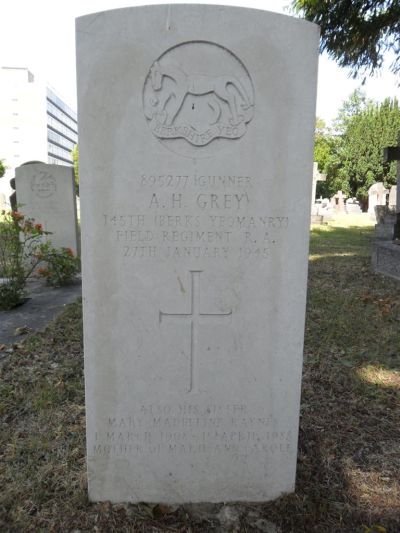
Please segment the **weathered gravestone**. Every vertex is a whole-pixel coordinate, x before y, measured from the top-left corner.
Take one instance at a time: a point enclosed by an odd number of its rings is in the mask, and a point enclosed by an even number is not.
[[[342,191],[340,189],[335,195],[331,197],[330,201],[331,201],[332,208],[336,211],[340,213],[345,213],[345,201],[348,195],[344,195]]]
[[[74,176],[72,167],[39,163],[28,163],[15,169],[15,183],[18,203],[22,212],[27,216],[34,218],[37,222],[42,224],[45,230],[52,232],[48,237],[54,247],[67,247],[72,249],[74,253],[78,253],[78,236]]]
[[[167,5],[124,9],[82,17],[77,22],[77,49],[80,146],[88,474],[90,500],[185,502],[271,499],[294,488],[298,429],[306,287],[318,39],[318,27],[299,20],[262,11],[206,5]]]

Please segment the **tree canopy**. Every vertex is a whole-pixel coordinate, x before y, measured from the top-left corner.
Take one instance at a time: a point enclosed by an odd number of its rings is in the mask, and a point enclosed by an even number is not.
[[[339,190],[350,196],[355,197],[365,203],[367,199],[369,187],[376,182],[382,181],[387,187],[396,183],[396,162],[383,163],[383,149],[388,146],[397,145],[398,133],[400,129],[400,108],[397,99],[387,99],[380,104],[367,99],[361,91],[356,90],[343,105],[332,129],[327,128],[321,119],[317,119],[315,139],[314,159],[318,162],[319,170],[327,175],[327,180],[319,184],[317,193],[330,197]]]
[[[391,49],[394,53],[394,60],[390,69],[395,73],[400,72],[400,0],[294,0],[292,4],[295,12],[303,15],[307,20],[317,23],[321,28],[321,51],[325,51],[343,67],[350,67],[355,75],[378,69],[383,65],[385,52]]]

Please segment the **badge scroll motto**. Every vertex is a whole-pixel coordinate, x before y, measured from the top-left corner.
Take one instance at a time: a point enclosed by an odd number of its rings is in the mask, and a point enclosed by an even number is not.
[[[143,92],[144,112],[152,133],[160,139],[184,139],[193,146],[199,147],[208,145],[218,138],[231,139],[238,139],[245,134],[249,123],[253,119],[254,103],[254,91],[250,76],[243,64],[236,56],[225,48],[214,43],[202,41],[193,41],[178,45],[168,50],[152,63],[145,82]]]

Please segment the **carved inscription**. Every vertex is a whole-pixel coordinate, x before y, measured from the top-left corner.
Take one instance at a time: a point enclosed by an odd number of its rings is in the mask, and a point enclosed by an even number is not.
[[[90,450],[91,456],[118,457],[125,457],[149,454],[191,455],[224,453],[229,452],[243,457],[256,453],[267,454],[289,454],[296,448],[295,436],[292,431],[281,427],[273,417],[251,416],[246,405],[208,405],[201,407],[195,404],[180,404],[176,405],[143,405],[129,415],[120,418],[109,416],[103,420],[103,429],[93,436]]]
[[[152,64],[145,82],[143,92],[144,112],[153,135],[161,139],[182,139],[194,146],[199,147],[207,145],[217,138],[238,139],[246,133],[247,127],[253,116],[254,101],[252,81],[244,65],[234,54],[218,44],[207,42],[194,41],[180,44],[166,51]],[[202,61],[196,61],[197,56]]]
[[[122,214],[104,213],[102,222],[105,229],[111,232],[111,239],[119,248],[124,258],[131,260],[168,259],[179,260],[185,258],[199,259],[206,258],[218,261],[237,259],[256,261],[270,259],[276,245],[287,233],[289,226],[289,217],[272,213],[253,214],[252,204],[254,200],[254,179],[249,176],[219,176],[179,174],[142,174],[136,179],[137,193],[142,195],[143,212]]]

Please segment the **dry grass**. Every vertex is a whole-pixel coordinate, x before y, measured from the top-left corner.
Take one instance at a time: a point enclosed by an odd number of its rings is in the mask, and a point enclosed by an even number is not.
[[[267,504],[237,506],[240,532],[262,531],[267,519],[278,525],[283,532],[333,532],[398,533],[400,526],[400,283],[371,274],[369,262],[369,242],[372,230],[369,226],[348,228],[331,226],[314,228],[312,237],[300,436],[296,493]],[[0,530],[5,531],[166,531],[185,532],[217,531],[219,526],[216,516],[219,506],[210,507],[208,514],[193,513],[189,507],[169,507],[146,505],[89,504],[86,495],[84,413],[82,362],[81,310],[79,303],[70,306],[63,316],[49,327],[45,333],[33,335],[2,362],[0,390]]]

